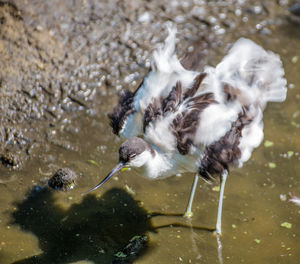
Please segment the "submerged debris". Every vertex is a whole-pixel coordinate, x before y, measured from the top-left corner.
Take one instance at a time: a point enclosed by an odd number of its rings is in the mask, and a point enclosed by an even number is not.
[[[148,241],[148,239],[146,235],[141,235],[143,236],[138,235],[136,236],[134,236],[124,248],[123,250],[116,253],[114,261],[111,263],[116,264],[127,264],[132,263],[135,259],[141,252],[145,248]]]
[[[55,174],[49,179],[48,184],[51,188],[62,191],[68,191],[71,189],[73,189],[76,183],[77,182],[75,182],[78,177],[77,173],[72,170],[69,168],[60,168],[62,169],[57,170]]]
[[[260,244],[261,242],[261,240],[259,239],[254,239],[254,241],[256,244]]]
[[[287,201],[287,196],[284,194],[280,194],[280,200],[283,201]]]
[[[220,186],[214,186],[212,189],[213,191],[218,192],[220,191]]]
[[[299,57],[295,55],[295,56],[292,57],[291,62],[295,64],[298,62]]]
[[[285,228],[290,229],[292,228],[292,224],[288,222],[283,222],[283,224],[282,222],[280,226]]]
[[[100,167],[98,163],[94,160],[93,159],[89,159],[88,162],[89,163],[98,167]]]
[[[267,140],[264,142],[264,146],[267,147],[271,147],[275,144],[271,141]]]
[[[294,152],[292,151],[288,151],[287,153],[287,157],[290,158],[294,155]]]
[[[268,167],[272,169],[276,168],[276,163],[272,162],[269,162],[268,165]]]

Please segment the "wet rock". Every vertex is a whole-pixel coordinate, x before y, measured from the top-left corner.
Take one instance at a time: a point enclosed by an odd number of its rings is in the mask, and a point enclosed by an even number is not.
[[[5,165],[7,167],[18,168],[21,163],[19,159],[18,155],[15,154],[10,152],[7,152],[0,154],[0,160],[4,166]]]
[[[76,180],[78,177],[77,173],[72,170],[73,169],[67,168],[62,168],[58,170],[57,170],[53,176],[49,179],[48,183],[49,187],[50,187],[56,190],[64,191],[68,191],[71,189],[73,189],[76,184]]]
[[[291,22],[296,24],[299,25],[300,23],[300,2],[299,2],[297,3],[296,3],[292,5],[288,8],[289,13],[288,18]]]
[[[289,10],[293,15],[298,16],[300,17],[300,2],[298,3],[296,3],[289,8]]]

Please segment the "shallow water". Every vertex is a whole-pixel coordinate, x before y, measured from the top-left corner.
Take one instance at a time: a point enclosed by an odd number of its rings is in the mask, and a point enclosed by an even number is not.
[[[1,169],[0,196],[0,260],[1,264],[16,263],[80,263],[112,263],[115,254],[126,246],[129,240],[136,235],[147,235],[149,241],[147,247],[134,262],[139,264],[162,263],[219,263],[216,237],[206,229],[215,227],[218,198],[218,193],[212,189],[218,185],[218,181],[212,185],[200,181],[194,203],[194,215],[191,221],[171,214],[184,213],[193,177],[190,173],[160,181],[150,181],[140,177],[133,171],[124,172],[108,182],[100,189],[86,196],[80,195],[98,183],[115,164],[117,160],[117,152],[120,141],[111,133],[106,114],[117,99],[113,91],[114,96],[109,95],[98,97],[101,102],[95,115],[85,115],[65,125],[69,129],[64,129],[63,140],[72,142],[73,150],[63,148],[58,144],[54,144],[37,158],[32,160],[20,171]],[[290,193],[300,196],[299,172],[300,168],[300,113],[300,39],[299,26],[284,23],[273,29],[272,35],[252,34],[247,36],[267,48],[281,55],[289,85],[287,100],[281,104],[269,104],[264,114],[264,141],[271,141],[275,144],[270,147],[261,146],[255,150],[250,160],[240,169],[232,170],[226,184],[222,224],[223,232],[221,239],[223,248],[222,252],[224,263],[300,263],[300,207],[279,198]],[[65,193],[52,191],[45,187],[48,178],[60,167],[64,166],[72,168],[82,174],[75,189]],[[291,228],[280,226],[285,222],[291,224]],[[78,131],[71,128],[79,125],[81,129]],[[233,39],[239,37],[239,32],[235,32]],[[271,168],[269,163],[274,163],[277,168]],[[89,160],[97,161],[98,165],[92,164]],[[153,216],[156,211],[162,215]]]

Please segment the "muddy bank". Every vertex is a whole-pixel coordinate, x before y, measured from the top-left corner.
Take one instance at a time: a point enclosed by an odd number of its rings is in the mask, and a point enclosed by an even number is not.
[[[106,95],[115,95],[124,87],[135,88],[150,65],[149,58],[153,49],[165,36],[164,24],[168,21],[177,24],[180,42],[178,52],[182,57],[187,53],[194,58],[193,63],[187,66],[200,69],[206,63],[214,64],[232,41],[243,35],[250,35],[258,32],[265,35],[271,35],[274,27],[283,22],[281,15],[286,12],[286,1],[256,1],[249,3],[241,1],[232,1],[229,7],[225,2],[193,1],[98,1],[94,0],[84,1],[59,1],[19,0],[17,1],[0,1],[0,160],[9,167],[19,167],[28,158],[54,145],[78,152],[78,147],[72,142],[66,141],[65,134],[72,131],[75,135],[80,128],[78,118],[83,115],[96,116]]]

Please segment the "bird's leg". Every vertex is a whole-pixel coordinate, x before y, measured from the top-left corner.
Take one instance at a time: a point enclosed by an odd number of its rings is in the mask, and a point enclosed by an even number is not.
[[[189,200],[188,205],[184,214],[184,217],[191,218],[193,215],[192,210],[191,212],[192,206],[192,205],[196,189],[199,177],[198,173],[196,173],[195,176],[192,187]]]
[[[218,210],[217,219],[216,228],[216,232],[219,236],[221,233],[221,226],[222,210],[223,200],[225,185],[228,173],[228,171],[226,170],[224,170],[221,175],[220,180],[220,188],[219,199]]]

